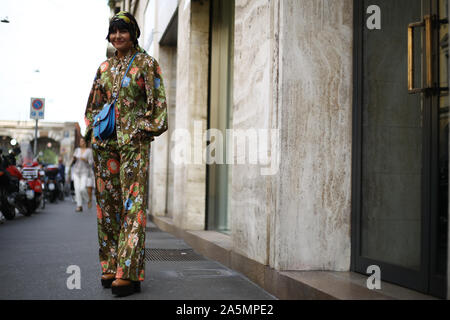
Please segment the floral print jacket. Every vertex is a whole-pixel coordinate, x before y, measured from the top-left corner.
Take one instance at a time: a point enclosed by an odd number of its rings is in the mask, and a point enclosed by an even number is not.
[[[92,138],[92,143],[103,144],[107,141],[96,141],[92,134],[94,117],[99,113],[105,104],[113,102],[113,94],[120,90],[115,106],[117,142],[121,145],[127,144],[136,139],[148,138],[152,140],[167,130],[167,107],[164,87],[160,68],[156,60],[144,51],[133,48],[126,56],[119,59],[116,54],[101,64],[97,72],[89,97],[85,113],[86,131],[86,139]],[[137,54],[127,74],[124,75],[128,65],[135,53]],[[121,82],[125,75],[122,87],[120,88]]]

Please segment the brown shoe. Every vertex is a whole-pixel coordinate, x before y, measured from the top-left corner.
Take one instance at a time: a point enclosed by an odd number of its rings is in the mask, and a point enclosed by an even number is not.
[[[87,205],[90,210],[92,207],[92,202],[93,201],[89,200]]]
[[[130,295],[137,292],[140,292],[140,281],[135,281],[120,279],[116,279],[116,280],[112,282],[112,294],[122,297]]]
[[[113,282],[115,278],[115,274],[103,274],[101,278],[101,283],[104,288],[111,288],[112,282]]]
[[[83,211],[82,207],[76,207],[78,208],[74,211],[78,212],[82,212]]]

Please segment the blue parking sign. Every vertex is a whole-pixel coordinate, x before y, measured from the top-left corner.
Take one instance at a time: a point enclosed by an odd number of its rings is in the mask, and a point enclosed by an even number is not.
[[[30,118],[33,119],[44,119],[45,105],[45,99],[43,98],[31,98],[30,109]]]

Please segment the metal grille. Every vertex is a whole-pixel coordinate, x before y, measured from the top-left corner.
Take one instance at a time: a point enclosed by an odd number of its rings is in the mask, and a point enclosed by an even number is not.
[[[201,255],[195,253],[193,249],[145,249],[145,261],[205,261],[206,259]]]

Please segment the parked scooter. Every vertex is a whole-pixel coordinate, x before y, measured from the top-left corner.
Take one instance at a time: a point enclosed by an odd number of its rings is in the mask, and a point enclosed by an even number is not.
[[[45,179],[44,177],[45,185],[45,197],[52,203],[58,199],[60,200],[64,200],[64,188],[61,175],[60,175],[58,165],[47,165],[45,169]]]
[[[39,208],[45,209],[45,200],[43,192],[42,184],[42,180],[45,175],[45,171],[41,170],[38,162],[34,161],[32,162],[27,162],[23,164],[22,174],[29,187],[29,188],[26,192],[26,206],[28,212],[35,212]]]

